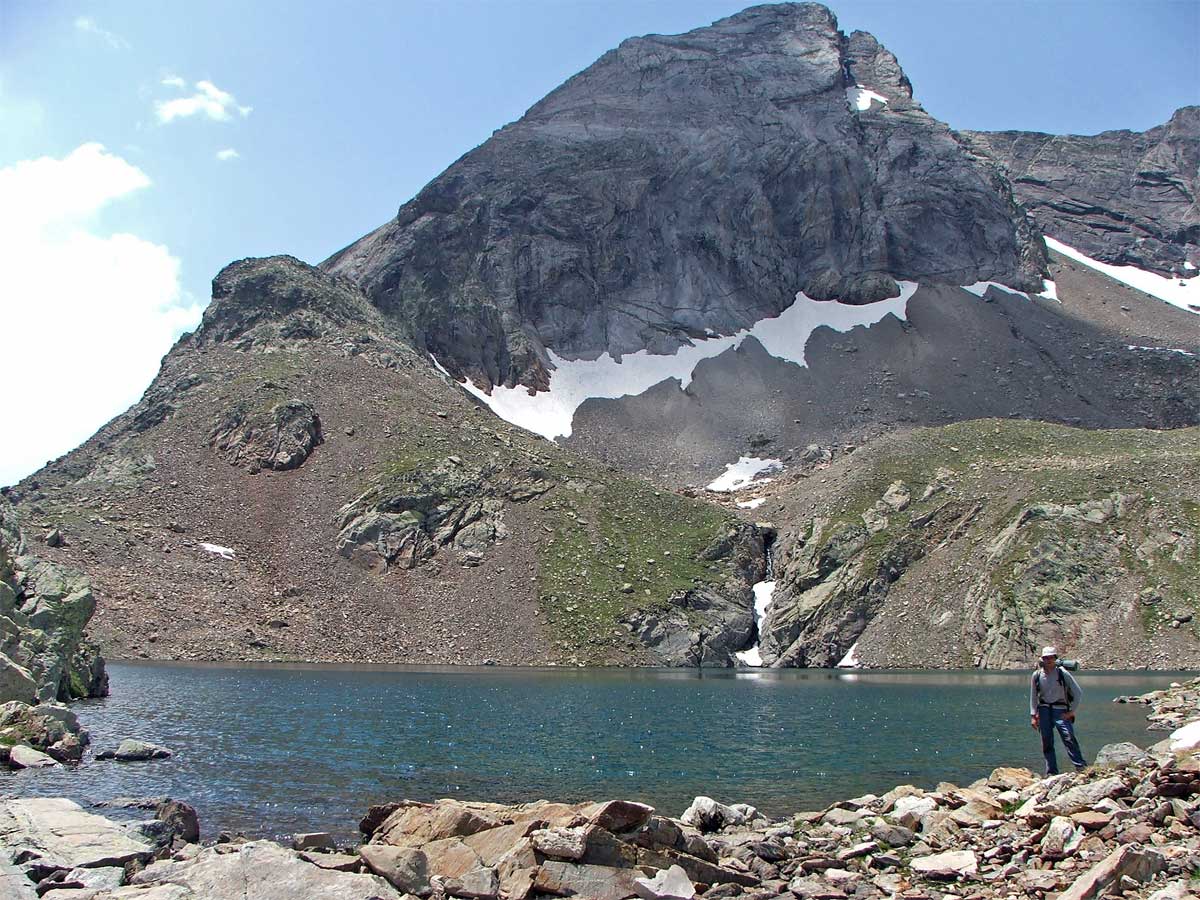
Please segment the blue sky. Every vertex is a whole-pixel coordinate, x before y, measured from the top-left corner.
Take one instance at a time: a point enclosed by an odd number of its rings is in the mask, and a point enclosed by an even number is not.
[[[41,419],[21,427],[29,441],[0,443],[0,484],[12,482],[78,443],[140,396],[175,334],[196,321],[214,274],[231,259],[287,252],[314,264],[387,219],[427,181],[575,72],[630,35],[681,32],[740,10],[746,3],[711,0],[508,0],[429,2],[140,2],[71,3],[48,0],[0,0],[0,202],[0,238],[9,237],[0,265],[24,265],[28,273],[0,293],[0,335],[20,334],[25,354],[0,354],[0,382],[41,370],[51,382]],[[1089,133],[1120,127],[1143,129],[1165,121],[1177,106],[1200,102],[1200,2],[880,2],[832,3],[844,30],[868,29],[897,54],[926,109],[955,127]]]

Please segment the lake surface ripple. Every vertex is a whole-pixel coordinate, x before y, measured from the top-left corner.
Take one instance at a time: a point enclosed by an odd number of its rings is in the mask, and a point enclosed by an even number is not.
[[[543,798],[567,801],[616,797],[641,800],[677,817],[696,794],[755,805],[769,815],[782,815],[907,782],[929,787],[944,779],[965,784],[1001,765],[1042,766],[1038,738],[1028,725],[1028,673],[775,671],[749,672],[677,670],[433,669],[309,666],[239,666],[111,663],[111,697],[74,705],[94,741],[83,765],[0,776],[0,795],[65,795],[85,804],[125,796],[171,795],[197,807],[206,837],[222,829],[278,838],[299,831],[328,830],[348,838],[369,804],[404,798],[427,800],[443,797],[510,802]],[[1157,689],[1186,674],[1081,672],[1080,739],[1089,759],[1103,743],[1128,739],[1145,746],[1163,736],[1145,731],[1145,706],[1111,704],[1113,696]],[[136,765],[94,761],[90,756],[130,736],[172,747],[173,759]]]

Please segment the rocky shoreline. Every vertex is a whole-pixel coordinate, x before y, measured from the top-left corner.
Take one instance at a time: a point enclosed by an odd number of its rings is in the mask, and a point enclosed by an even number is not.
[[[1176,730],[1195,720],[1200,719],[1200,677],[1186,682],[1170,684],[1167,688],[1138,695],[1117,697],[1114,702],[1125,703],[1141,703],[1150,706],[1151,710],[1147,716],[1149,730]]]
[[[1200,707],[1193,702],[1199,679],[1133,699],[1153,705],[1152,721],[1166,708],[1186,720],[1166,739],[1144,750],[1130,743],[1107,745],[1085,771],[1041,778],[1026,769],[1001,767],[968,786],[940,783],[932,791],[906,784],[780,819],[768,819],[752,807],[700,797],[677,819],[627,799],[574,804],[540,801],[517,805],[443,800],[430,803],[407,800],[371,807],[360,822],[361,844],[339,847],[328,833],[296,834],[291,846],[223,834],[211,846],[200,846],[196,814],[187,804],[165,798],[114,801],[108,805],[150,817],[126,823],[89,812],[66,798],[0,800],[0,895],[26,900],[157,900],[183,898],[287,898],[523,900],[558,897],[654,900],[744,898],[748,900],[986,900],[1015,897],[1072,900],[1118,895],[1133,900],[1171,900],[1194,895],[1200,885],[1188,880],[1200,866],[1200,732]]]

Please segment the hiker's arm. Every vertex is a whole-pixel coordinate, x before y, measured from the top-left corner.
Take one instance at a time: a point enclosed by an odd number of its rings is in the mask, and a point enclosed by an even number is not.
[[[1082,696],[1082,691],[1073,675],[1068,671],[1064,670],[1063,673],[1068,685],[1070,693],[1070,701],[1068,711],[1074,714],[1079,704]]]
[[[1031,718],[1036,720],[1037,714],[1037,677],[1036,675],[1031,679],[1030,698],[1030,714]]]

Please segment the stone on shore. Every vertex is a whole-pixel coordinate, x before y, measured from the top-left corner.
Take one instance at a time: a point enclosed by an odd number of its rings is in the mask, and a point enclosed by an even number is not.
[[[427,857],[423,851],[417,848],[372,844],[361,846],[358,852],[368,869],[403,892],[421,895],[429,893],[430,888],[430,875]]]
[[[1125,845],[1115,850],[1103,860],[1077,879],[1067,890],[1060,894],[1058,900],[1092,900],[1102,894],[1113,882],[1120,882],[1127,878],[1135,882],[1145,882],[1164,867],[1164,858],[1155,850],[1145,849],[1131,845]]]
[[[10,748],[8,752],[8,762],[10,767],[16,769],[51,767],[57,765],[56,761],[48,755],[25,745],[17,745]]]
[[[698,795],[680,818],[681,823],[694,827],[702,833],[716,832],[726,827],[744,824],[757,816],[757,810],[746,805],[731,806],[720,803],[709,797]]]
[[[674,865],[669,868],[661,870],[652,878],[635,878],[635,889],[637,896],[646,900],[693,900],[696,895],[695,886],[681,867]]]
[[[186,900],[193,898],[208,900],[297,900],[304,897],[325,900],[400,900],[401,894],[378,875],[325,869],[307,862],[296,853],[270,841],[254,841],[238,844],[222,844],[202,849],[190,858],[158,861],[130,878],[131,886],[98,896],[96,900]]]
[[[121,865],[131,861],[148,859],[153,851],[152,845],[131,835],[124,827],[103,817],[84,812],[78,804],[64,798],[32,798],[0,801],[0,844],[27,866],[46,873],[56,870]]]
[[[36,750],[44,752],[58,762],[77,761],[82,757],[83,751],[89,740],[86,730],[82,729],[74,712],[63,704],[50,702],[32,705],[19,701],[10,701],[0,705],[0,744],[25,744]]]
[[[332,835],[327,832],[312,832],[294,834],[291,844],[293,849],[298,851],[305,850],[335,850],[335,843]]]
[[[120,762],[129,762],[144,761],[170,758],[173,754],[173,750],[151,743],[133,739],[127,739],[122,741],[111,757]]]
[[[1150,755],[1140,747],[1130,742],[1122,742],[1104,745],[1097,753],[1093,764],[1098,767],[1116,767],[1148,764],[1152,762]]]
[[[978,862],[974,851],[966,850],[964,851],[951,851],[916,858],[911,861],[911,867],[915,872],[936,878],[951,879],[963,876],[974,876],[978,870]]]

